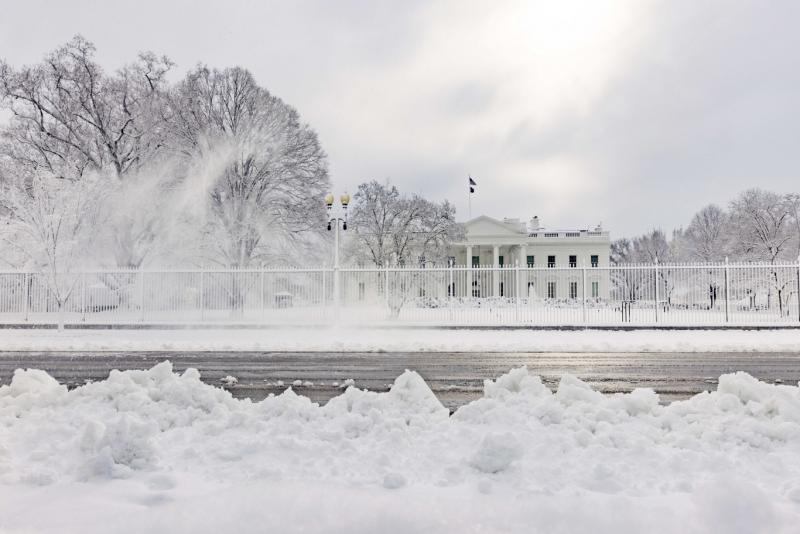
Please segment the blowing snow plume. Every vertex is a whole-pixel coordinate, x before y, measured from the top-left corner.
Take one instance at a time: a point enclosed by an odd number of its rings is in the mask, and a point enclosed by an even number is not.
[[[2,256],[12,267],[55,271],[52,258],[38,250],[19,251],[20,246],[30,249],[25,234],[46,232],[50,222],[23,216],[26,209],[67,188],[58,184],[69,183],[82,190],[95,181],[101,193],[86,196],[84,210],[98,213],[98,219],[70,239],[72,244],[83,243],[79,254],[84,264],[104,267],[137,268],[149,265],[192,266],[206,264],[237,268],[262,266],[279,258],[290,258],[325,227],[322,197],[329,188],[326,157],[314,132],[291,107],[258,85],[248,71],[237,67],[220,70],[199,66],[178,83],[170,86],[165,77],[174,65],[167,59],[148,52],[113,74],[105,72],[94,60],[94,46],[80,36],[49,54],[43,63],[16,68],[0,63],[0,105],[13,112],[9,123],[2,125],[3,141],[0,145],[0,182],[16,195],[4,195],[0,214],[14,229],[3,231]],[[24,176],[36,176],[40,187],[27,187]]]

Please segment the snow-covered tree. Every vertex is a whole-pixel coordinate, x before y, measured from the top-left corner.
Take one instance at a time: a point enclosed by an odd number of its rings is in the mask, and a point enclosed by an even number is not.
[[[77,35],[65,45],[48,54],[42,63],[15,69],[5,63],[0,63],[0,104],[11,112],[12,118],[4,133],[3,153],[13,161],[19,172],[46,172],[54,177],[72,181],[80,179],[87,173],[107,179],[106,190],[121,189],[126,179],[139,173],[148,165],[152,165],[164,146],[163,110],[166,75],[172,64],[168,59],[149,53],[141,53],[137,60],[113,74],[106,73],[94,60],[94,45]],[[112,246],[111,255],[119,266],[139,267],[156,237],[153,233],[139,227],[153,227],[155,210],[133,211],[139,208],[126,200],[107,207],[107,213],[114,215],[104,222],[109,234],[107,241]],[[109,202],[127,196],[121,191],[106,197]],[[130,224],[134,220],[145,225]]]
[[[185,177],[191,186],[206,191],[208,204],[204,244],[209,260],[231,267],[241,268],[287,260],[293,243],[306,233],[324,230],[325,210],[322,199],[329,186],[326,157],[313,130],[302,122],[294,109],[258,85],[246,69],[232,68],[220,71],[198,66],[180,83],[171,98],[171,127],[173,148],[189,162],[203,160],[207,161],[201,183],[194,183],[191,173]]]
[[[5,63],[0,63],[0,101],[13,115],[9,136],[29,150],[10,152],[10,156],[51,172],[54,176],[75,179],[88,170],[97,173],[111,170],[119,178],[143,164],[163,145],[156,96],[164,91],[166,80],[165,76],[172,64],[168,59],[149,53],[141,53],[137,61],[110,76],[94,61],[95,46],[81,36],[76,36],[65,45],[48,54],[42,63],[15,69]]]
[[[735,239],[734,247],[742,258],[773,263],[781,259],[788,259],[792,237],[792,216],[791,205],[786,196],[759,189],[750,189],[739,195],[730,205],[730,216]]]
[[[438,203],[425,199],[418,195],[403,195],[394,185],[372,181],[360,185],[354,196],[349,225],[348,255],[360,263],[371,263],[378,267],[405,266],[445,265],[450,243],[464,237],[464,228],[455,221],[455,207],[447,201]],[[386,295],[392,317],[397,317],[407,300],[416,294],[420,280],[420,273],[416,271],[393,271],[388,278],[389,286],[383,288],[383,278],[379,278],[379,285]]]
[[[706,206],[694,215],[683,236],[686,244],[686,252],[689,258],[696,261],[709,262],[716,262],[723,261],[729,254],[731,224],[727,215],[721,208],[714,204]]]
[[[49,172],[31,172],[2,182],[0,186],[0,202],[4,220],[0,239],[25,262],[24,266],[42,275],[59,314],[59,328],[63,327],[63,316],[64,308],[77,284],[76,270],[86,266],[84,261],[97,233],[98,197],[101,193],[98,178],[88,175],[79,181],[53,177]]]
[[[773,264],[782,260],[793,261],[792,254],[793,231],[792,224],[792,204],[789,197],[758,189],[751,189],[744,192],[731,202],[730,211],[735,237],[735,246],[741,257]],[[788,302],[792,295],[792,280],[777,269],[772,268],[770,276],[771,287],[767,295],[768,307],[774,289],[777,297],[780,313],[788,312]]]
[[[790,213],[791,218],[790,227],[790,233],[792,236],[792,241],[793,245],[791,251],[796,258],[800,258],[800,194],[796,193],[793,193],[786,196],[786,200]]]
[[[433,202],[418,195],[404,196],[392,184],[372,181],[360,185],[354,196],[350,220],[352,253],[358,260],[372,263],[377,266],[397,265],[444,264],[451,243],[463,237],[464,228],[455,221],[455,207],[446,200],[440,203]]]

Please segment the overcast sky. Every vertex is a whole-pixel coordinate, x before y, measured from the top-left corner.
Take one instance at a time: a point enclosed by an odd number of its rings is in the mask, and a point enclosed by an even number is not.
[[[284,1],[69,1],[53,2],[0,0],[0,57],[16,65],[39,61],[45,53],[80,33],[97,45],[100,64],[113,71],[144,49],[167,55],[177,63],[174,79],[199,62],[218,67],[239,65],[250,69],[260,83],[292,105],[317,130],[329,158],[335,192],[353,191],[360,181],[389,179],[403,190],[454,202],[461,220],[467,217],[467,174],[478,182],[471,213],[524,218],[537,215],[551,228],[585,227],[602,221],[614,237],[685,225],[696,210],[709,202],[725,204],[740,190],[757,186],[781,192],[800,191],[800,1],[550,1],[544,2]]]

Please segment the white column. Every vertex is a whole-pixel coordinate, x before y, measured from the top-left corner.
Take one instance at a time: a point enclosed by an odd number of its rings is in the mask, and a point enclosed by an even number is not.
[[[520,275],[518,277],[517,298],[526,296],[526,290],[528,274],[527,267],[527,246],[523,244],[519,246],[519,257],[518,264],[521,270]]]
[[[495,245],[493,248],[493,266],[494,268],[492,272],[493,286],[493,296],[500,296],[500,289],[499,256],[499,246]]]

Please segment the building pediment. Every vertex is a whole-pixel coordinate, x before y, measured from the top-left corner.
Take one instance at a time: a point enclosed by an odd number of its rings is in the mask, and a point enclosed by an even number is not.
[[[514,225],[497,220],[484,215],[473,219],[465,223],[465,229],[467,236],[471,238],[484,237],[520,237],[528,234],[523,229]]]

